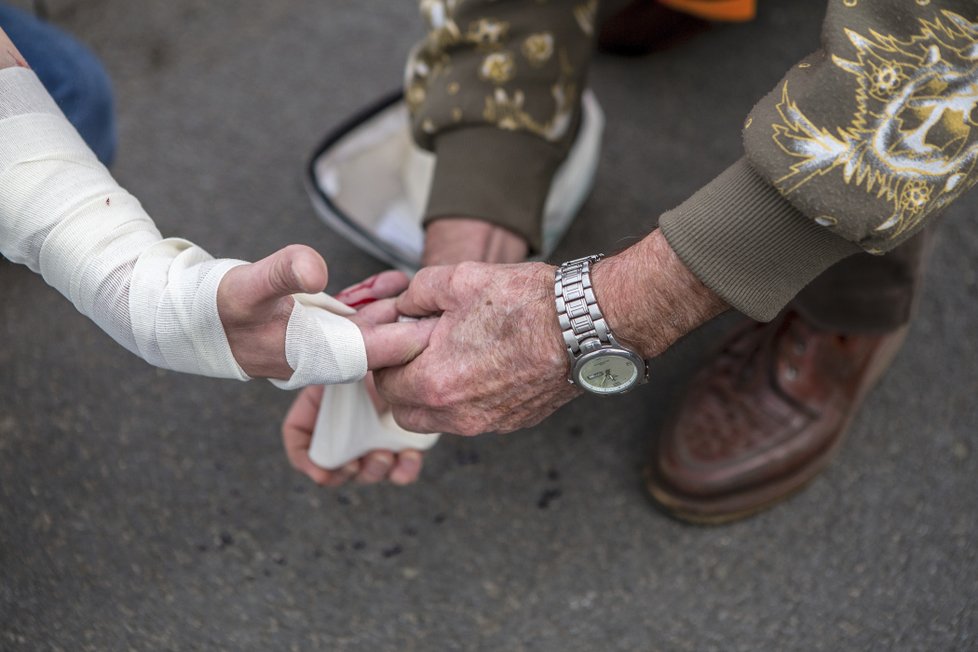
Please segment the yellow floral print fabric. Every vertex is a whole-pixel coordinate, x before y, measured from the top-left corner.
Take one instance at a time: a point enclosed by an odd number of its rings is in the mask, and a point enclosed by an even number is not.
[[[432,150],[434,137],[448,129],[490,125],[506,131],[524,131],[554,143],[563,143],[570,137],[579,106],[581,89],[590,53],[598,2],[594,0],[496,0],[420,0],[420,10],[429,30],[424,40],[416,46],[408,60],[405,96],[412,115],[415,139],[423,146]]]

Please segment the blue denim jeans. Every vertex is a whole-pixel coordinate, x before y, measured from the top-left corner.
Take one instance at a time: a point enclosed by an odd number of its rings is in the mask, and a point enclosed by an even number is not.
[[[0,26],[16,46],[69,120],[103,163],[109,165],[113,160],[117,144],[111,85],[106,72],[94,54],[69,34],[16,8],[0,3]]]

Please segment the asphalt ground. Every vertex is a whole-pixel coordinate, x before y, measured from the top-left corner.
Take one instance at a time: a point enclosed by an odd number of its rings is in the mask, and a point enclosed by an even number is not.
[[[429,454],[421,482],[407,489],[382,486],[319,490],[289,469],[277,430],[292,396],[265,383],[218,381],[155,370],[118,347],[26,268],[0,262],[0,649],[7,650],[966,650],[978,648],[978,476],[977,273],[978,195],[971,194],[948,211],[938,235],[923,298],[905,348],[855,421],[841,454],[805,491],[768,512],[732,526],[709,528],[682,525],[655,511],[643,492],[639,474],[650,443],[684,383],[737,317],[730,315],[702,329],[656,361],[649,386],[615,400],[578,399],[538,426],[512,435],[445,439]],[[399,83],[406,51],[421,32],[414,2],[383,0],[48,1],[53,20],[77,34],[102,56],[116,83],[122,144],[115,174],[147,207],[165,234],[185,236],[218,255],[255,259],[291,242],[309,243],[327,256],[334,291],[382,269],[379,263],[351,247],[316,220],[300,182],[305,159],[324,132]],[[599,55],[590,80],[610,120],[595,192],[553,259],[624,247],[649,230],[660,212],[676,205],[741,154],[739,129],[753,102],[775,85],[786,68],[817,46],[823,1],[762,2],[757,22],[713,30],[671,51],[636,60]]]

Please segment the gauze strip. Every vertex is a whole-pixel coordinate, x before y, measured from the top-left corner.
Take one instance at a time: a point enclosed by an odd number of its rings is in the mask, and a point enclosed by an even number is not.
[[[417,434],[403,429],[396,424],[389,410],[378,416],[376,409],[367,392],[365,381],[357,384],[326,386],[324,390],[309,451],[309,457],[317,465],[326,469],[336,469],[372,450],[388,450],[396,452],[407,449],[426,450],[438,442],[439,434]]]
[[[6,257],[39,273],[85,314],[122,345],[153,364],[177,371],[245,380],[249,378],[234,360],[217,311],[216,290],[225,272],[243,261],[214,260],[207,252],[184,240],[163,238],[137,200],[118,185],[57,108],[33,72],[22,68],[0,69],[0,250]]]
[[[297,295],[287,328],[286,341],[286,359],[295,372],[288,381],[271,380],[278,388],[290,390],[314,384],[327,384],[345,383],[362,379],[367,373],[367,359],[365,345],[359,328],[345,316],[356,312],[325,294],[313,295]],[[331,310],[342,313],[336,315]]]
[[[426,450],[438,442],[439,434],[417,434],[403,429],[396,424],[390,411],[378,414],[368,392],[366,382],[362,380],[355,384],[334,384],[325,387],[315,425],[309,451],[310,459],[321,468],[336,469],[372,450],[401,451],[407,449]],[[315,295],[296,295],[297,305],[301,302],[307,311],[318,310],[317,314],[324,312],[333,313],[336,319],[344,319],[357,311],[323,292]],[[364,355],[362,369],[366,372],[366,359]]]

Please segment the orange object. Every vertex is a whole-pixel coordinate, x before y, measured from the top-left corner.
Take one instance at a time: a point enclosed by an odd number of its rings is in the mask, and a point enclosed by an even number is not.
[[[739,22],[752,20],[756,14],[756,0],[658,0],[662,5],[708,20]]]

